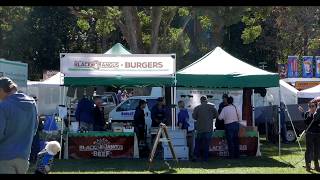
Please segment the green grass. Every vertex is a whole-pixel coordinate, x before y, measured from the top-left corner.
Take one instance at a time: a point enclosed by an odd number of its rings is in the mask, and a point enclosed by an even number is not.
[[[278,147],[276,144],[272,144],[262,141],[261,146],[262,157],[241,157],[241,159],[235,160],[230,160],[223,158],[211,158],[208,163],[198,162],[180,161],[177,165],[172,161],[168,161],[171,167],[170,167],[162,160],[155,160],[152,166],[152,170],[148,172],[148,166],[147,159],[109,159],[75,160],[55,160],[55,164],[51,173],[54,174],[116,174],[155,173],[197,174],[291,174],[295,173],[302,174],[311,174],[303,169],[304,162],[304,155],[300,151],[297,143],[287,145],[283,145],[281,159],[278,155]],[[35,167],[30,167],[30,171],[31,173]],[[316,171],[312,171],[311,173],[316,173]],[[302,145],[304,151],[304,145]]]

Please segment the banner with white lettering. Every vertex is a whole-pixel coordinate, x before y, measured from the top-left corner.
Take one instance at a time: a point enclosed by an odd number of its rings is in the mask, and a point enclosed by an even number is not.
[[[90,137],[83,136],[79,137],[69,137],[68,141],[69,157],[76,159],[99,158],[133,158],[134,150],[134,136],[99,136],[95,137],[89,136]]]
[[[175,55],[169,54],[143,54],[127,55],[117,56],[105,54],[86,54],[69,53],[65,54],[60,54],[60,68],[61,72],[64,73],[65,77],[113,77],[117,76],[142,77],[172,77],[175,72]]]

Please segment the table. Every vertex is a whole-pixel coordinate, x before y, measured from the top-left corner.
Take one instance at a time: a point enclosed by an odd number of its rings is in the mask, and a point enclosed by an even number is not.
[[[258,132],[256,131],[246,131],[243,136],[239,137],[240,151],[240,155],[247,156],[256,156],[258,149],[259,143]],[[227,142],[225,138],[225,134],[224,130],[216,130],[216,131],[212,133],[212,138],[209,147],[209,154],[212,156],[228,156],[228,149]]]
[[[101,158],[134,158],[136,153],[137,146],[135,132],[107,132],[97,131],[95,132],[90,132],[78,133],[76,132],[72,133],[68,132],[68,157],[76,159]]]

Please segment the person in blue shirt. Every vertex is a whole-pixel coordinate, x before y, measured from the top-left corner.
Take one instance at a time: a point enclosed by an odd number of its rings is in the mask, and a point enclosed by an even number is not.
[[[178,102],[179,109],[178,118],[178,126],[182,129],[186,129],[184,130],[188,131],[189,123],[188,125],[189,116],[188,111],[189,110],[185,109],[185,106],[184,101],[182,101],[182,100]]]
[[[89,131],[93,131],[94,118],[93,109],[94,109],[94,105],[93,101],[89,100],[89,98],[85,96],[78,102],[78,105],[75,114],[77,122],[78,120],[79,122],[79,126],[80,130]]]
[[[31,151],[32,142],[37,130],[38,125],[37,112],[36,104],[34,99],[22,93],[18,93],[17,90],[18,86],[9,78],[5,77],[1,77],[0,80],[0,174],[25,174],[30,166],[28,161]]]

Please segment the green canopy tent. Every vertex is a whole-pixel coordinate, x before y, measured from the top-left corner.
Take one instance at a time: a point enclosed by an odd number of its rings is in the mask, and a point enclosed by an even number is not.
[[[109,54],[118,55],[129,54],[133,54],[125,48],[121,43],[116,43],[113,47],[103,54]]]
[[[219,47],[217,47],[195,62],[188,66],[178,71],[176,75],[178,87],[201,88],[212,88],[216,89],[220,88],[227,89],[244,89],[244,106],[250,109],[251,103],[251,97],[252,89],[256,88],[279,87],[279,77],[277,73],[273,73],[257,68],[242,61],[236,58],[229,54]],[[248,111],[253,112],[252,110],[247,109],[243,113],[249,124],[254,124],[254,115],[249,113]]]
[[[182,69],[177,72],[177,86],[188,87],[195,87],[218,88],[256,88],[279,87],[279,76],[277,73],[273,73],[257,68],[242,61],[232,56],[219,47],[217,47],[195,62],[188,66]]]

